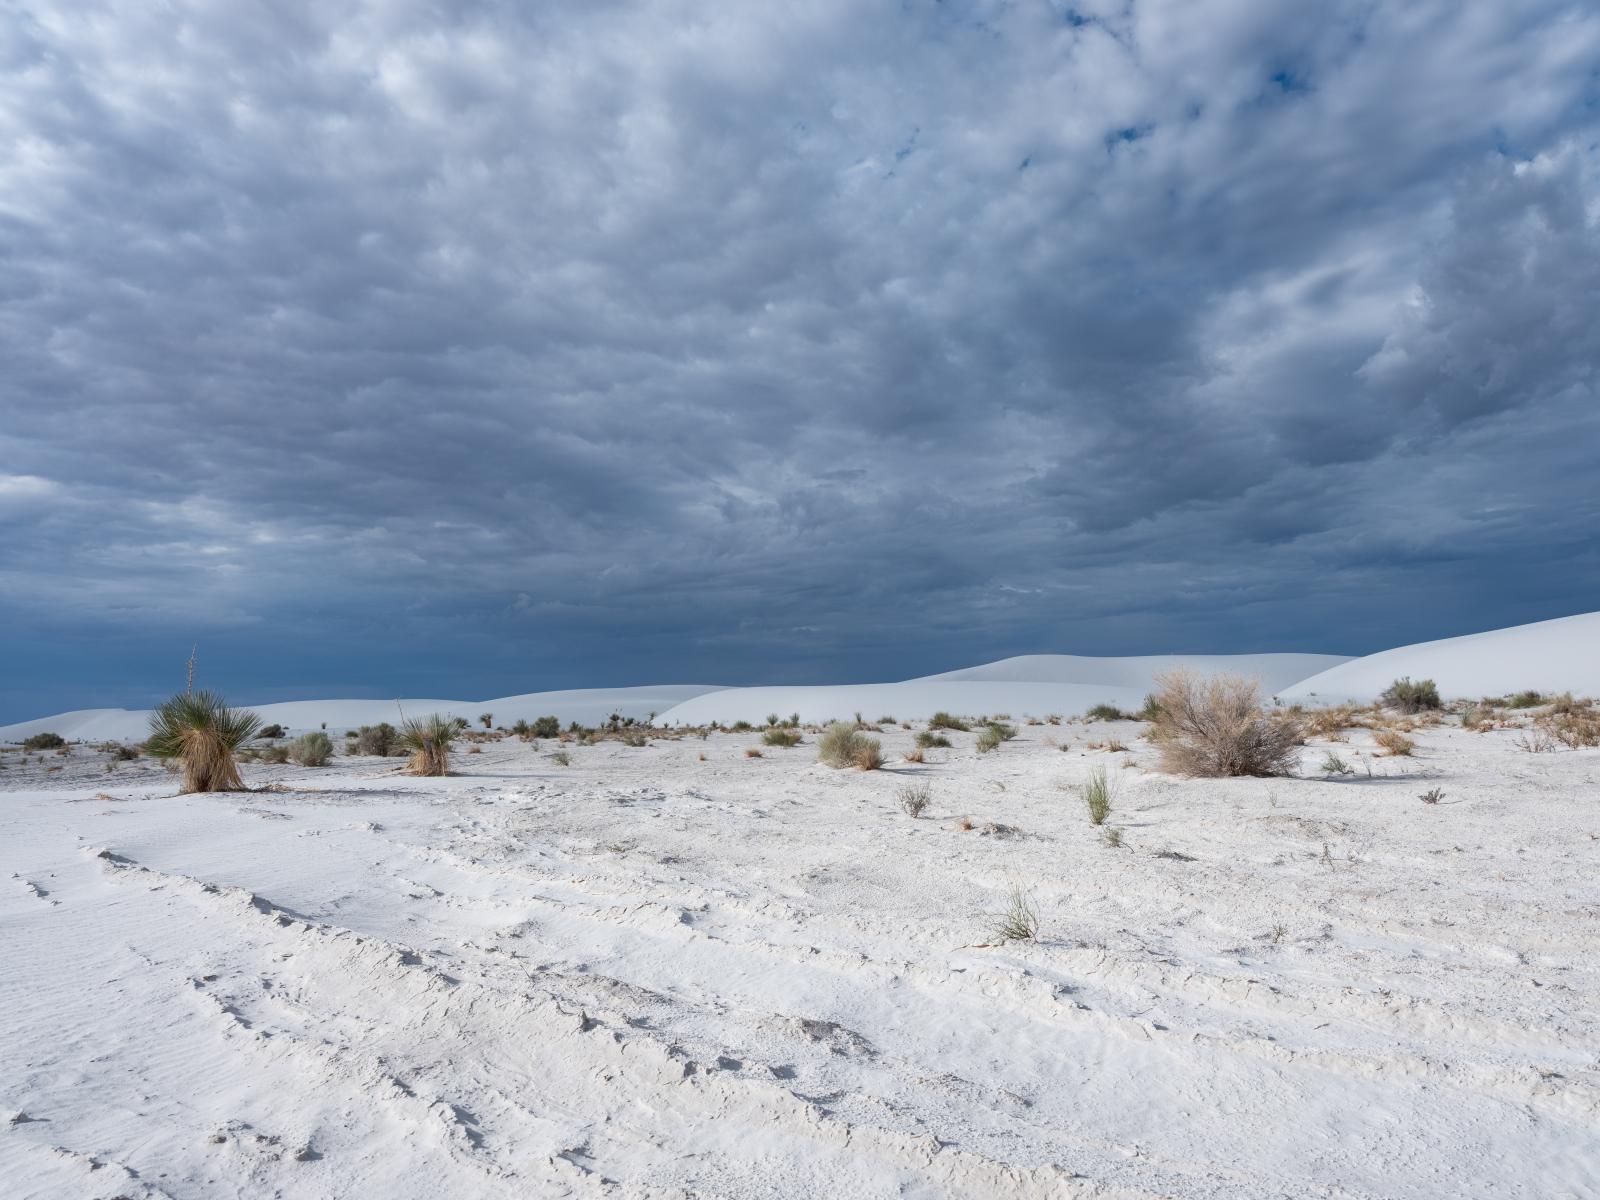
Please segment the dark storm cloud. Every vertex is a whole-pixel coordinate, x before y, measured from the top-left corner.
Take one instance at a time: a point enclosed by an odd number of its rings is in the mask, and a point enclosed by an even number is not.
[[[18,674],[0,696],[0,716],[34,714],[46,674],[65,704],[139,699],[150,664],[201,637],[239,686],[484,692],[592,682],[897,675],[1029,650],[1360,649],[1595,607],[1596,305],[1600,284],[1600,15],[1580,3],[1261,5],[1145,4],[544,5],[23,4],[0,23],[0,605]]]

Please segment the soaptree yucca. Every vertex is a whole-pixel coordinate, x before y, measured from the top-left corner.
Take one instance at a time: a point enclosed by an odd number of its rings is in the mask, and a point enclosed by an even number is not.
[[[448,774],[448,762],[451,743],[460,730],[458,722],[436,714],[423,718],[406,720],[398,738],[398,744],[411,753],[406,769],[409,774],[425,776],[442,776]]]
[[[240,746],[254,738],[262,725],[259,717],[251,711],[229,708],[222,697],[206,690],[175,695],[152,713],[147,750],[154,757],[180,761],[183,768],[183,793],[246,790],[238,770],[235,754]]]

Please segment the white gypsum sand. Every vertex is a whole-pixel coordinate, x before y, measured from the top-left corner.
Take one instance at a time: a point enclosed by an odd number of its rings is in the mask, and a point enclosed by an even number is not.
[[[0,919],[7,934],[0,969],[0,1178],[15,1197],[1021,1196],[1576,1197],[1600,1193],[1600,1080],[1593,1032],[1600,993],[1600,750],[1525,753],[1514,729],[1420,728],[1414,758],[1378,757],[1365,729],[1305,747],[1301,779],[1183,780],[1160,775],[1136,722],[1020,726],[1016,739],[980,756],[969,733],[907,765],[914,731],[881,731],[890,770],[833,772],[815,763],[815,741],[749,758],[757,733],[565,747],[571,766],[513,737],[459,750],[454,777],[398,775],[399,760],[336,757],[326,770],[247,764],[248,794],[181,796],[161,768],[92,750],[0,757]],[[1039,941],[998,944],[993,932],[1017,883],[1039,913]],[[1116,790],[1106,827],[1091,826],[1077,788],[1104,765]],[[917,781],[932,793],[923,819],[906,816],[895,793]],[[1330,749],[1358,768],[1334,779],[1316,771]],[[1128,753],[1088,749],[1116,737]]]

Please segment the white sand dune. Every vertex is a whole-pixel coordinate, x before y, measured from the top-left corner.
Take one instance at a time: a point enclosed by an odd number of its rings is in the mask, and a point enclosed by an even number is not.
[[[569,766],[515,738],[486,744],[446,779],[410,779],[391,760],[341,757],[324,769],[247,764],[252,793],[181,797],[161,767],[80,747],[63,756],[5,754],[0,779],[0,1194],[18,1200],[594,1197],[933,1198],[1341,1197],[1345,1200],[1600,1196],[1600,1087],[1592,1015],[1600,1001],[1593,841],[1598,750],[1527,755],[1511,730],[1419,729],[1415,758],[1375,758],[1369,730],[1352,730],[1338,752],[1374,768],[1347,778],[1184,780],[1161,776],[1132,724],[1032,726],[989,755],[964,734],[920,765],[900,762],[914,734],[884,731],[891,770],[829,772],[809,744],[746,758],[753,735],[568,746]],[[1097,765],[1111,767],[1121,846],[1106,845],[1074,791]],[[1014,881],[1032,890],[1040,938],[1005,944],[993,932]],[[925,782],[933,802],[921,821],[900,811],[896,789]],[[1133,749],[1117,756],[1086,748],[1111,731]]]
[[[479,714],[490,712],[497,723],[506,725],[547,715],[557,716],[564,725],[572,721],[594,726],[613,712],[641,720],[704,692],[719,690],[711,685],[659,685],[637,687],[539,692],[481,701],[404,698],[399,700],[341,699],[297,701],[248,706],[267,724],[277,723],[292,733],[325,727],[335,732],[381,722],[399,723],[401,712],[413,717],[437,713],[447,716],[459,716],[476,725]],[[148,733],[149,710],[95,709],[74,711],[0,727],[0,742],[14,742],[38,732],[53,731],[70,740],[142,740]]]
[[[1230,672],[1257,678],[1269,693],[1350,660],[1346,656],[1305,653],[1268,653],[1232,655],[1168,655],[1105,657],[1070,655],[1031,655],[1008,658],[987,664],[928,676],[919,681],[1016,681],[1122,687],[1143,693],[1153,690],[1156,675],[1182,666],[1204,674]]]
[[[1478,698],[1531,689],[1546,693],[1572,692],[1576,695],[1600,696],[1600,613],[1590,613],[1396,648],[1348,661],[1279,689],[1278,695],[1287,701],[1372,701],[1396,678],[1433,679],[1445,698]]]
[[[1340,656],[1317,654],[1256,654],[1252,655],[1183,655],[1104,657],[1064,655],[1029,655],[897,683],[819,686],[769,686],[724,689],[698,696],[659,715],[657,724],[699,724],[709,720],[757,722],[772,714],[787,716],[797,712],[806,723],[849,717],[858,712],[868,719],[890,714],[901,720],[922,720],[941,710],[959,714],[1078,715],[1097,704],[1109,703],[1125,710],[1138,710],[1160,673],[1184,665],[1203,673],[1236,672],[1261,679],[1265,693],[1347,660]]]

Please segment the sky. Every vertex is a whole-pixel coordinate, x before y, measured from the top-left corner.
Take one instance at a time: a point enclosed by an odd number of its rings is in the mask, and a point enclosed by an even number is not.
[[[82,707],[144,706],[180,687],[195,643],[203,681],[246,703],[315,696],[482,698],[553,688],[667,682],[842,682],[904,678],[1021,653],[1355,652],[1600,609],[1600,8],[1589,2],[1126,0],[818,0],[804,4],[418,2],[0,0],[0,722]]]

